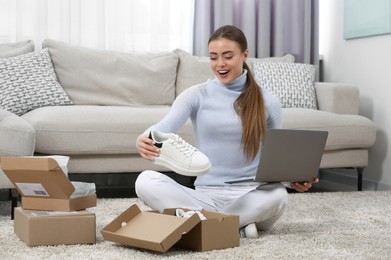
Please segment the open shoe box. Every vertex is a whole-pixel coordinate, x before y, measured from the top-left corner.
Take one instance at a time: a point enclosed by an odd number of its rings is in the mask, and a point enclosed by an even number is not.
[[[95,194],[71,198],[72,194],[76,189],[64,173],[56,160],[49,157],[12,157],[4,156],[0,158],[0,167],[21,195],[22,209],[42,210],[71,211],[80,210],[96,206],[97,199]]]
[[[234,247],[239,246],[240,242],[239,231],[239,216],[233,215],[228,215],[212,212],[202,210],[201,212],[206,218],[206,220],[200,220],[199,216],[195,214],[189,218],[176,217],[175,213],[176,209],[167,209],[162,213],[151,211],[142,211],[135,203],[101,230],[104,240],[115,242],[133,247],[141,248],[161,252],[165,252],[173,246],[198,251],[204,251]]]
[[[67,212],[23,210],[21,207],[15,208],[14,227],[14,233],[29,246],[55,245],[84,244],[94,244],[96,241],[96,220],[95,213],[85,210]]]

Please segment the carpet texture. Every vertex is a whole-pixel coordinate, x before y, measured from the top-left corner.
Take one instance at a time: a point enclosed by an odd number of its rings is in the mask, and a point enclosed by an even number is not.
[[[390,259],[391,255],[391,191],[368,192],[329,192],[321,193],[289,194],[289,202],[287,211],[271,230],[261,233],[259,239],[241,239],[241,247],[203,252],[194,252],[172,248],[166,253],[158,253],[127,247],[103,240],[100,230],[107,224],[131,205],[136,203],[144,210],[149,209],[137,199],[99,199],[97,207],[89,209],[96,213],[97,223],[97,243],[93,245],[73,245],[29,247],[16,236],[13,231],[13,223],[10,219],[9,212],[10,202],[0,202],[0,259],[155,259],[159,258],[178,259]]]

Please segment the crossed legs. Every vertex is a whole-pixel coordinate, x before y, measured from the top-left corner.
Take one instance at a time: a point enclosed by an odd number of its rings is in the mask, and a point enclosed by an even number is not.
[[[280,218],[285,209],[287,201],[287,193],[286,189],[282,184],[254,185],[230,185],[218,187],[199,187],[192,189],[179,184],[169,177],[158,172],[152,171],[143,171],[136,180],[136,192],[139,198],[148,206],[161,212],[166,208],[186,208],[196,210],[202,209],[236,215],[240,215],[240,226],[242,227],[255,222],[259,230],[267,230]]]

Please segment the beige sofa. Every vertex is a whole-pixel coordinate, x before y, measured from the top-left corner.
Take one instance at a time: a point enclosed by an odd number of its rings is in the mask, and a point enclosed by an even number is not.
[[[103,173],[138,173],[146,169],[167,170],[143,159],[138,155],[135,145],[135,140],[147,127],[161,119],[168,111],[176,96],[188,87],[213,77],[206,57],[196,57],[178,49],[171,52],[147,53],[123,53],[90,49],[52,40],[45,40],[42,48],[48,48],[57,79],[73,103],[72,105],[39,107],[19,116],[0,109],[0,155],[70,155],[68,169],[70,174]],[[375,142],[376,128],[368,118],[358,115],[359,92],[357,87],[340,84],[315,82],[318,109],[290,108],[283,108],[283,128],[329,130],[329,135],[320,168],[338,168],[350,167],[358,169],[359,177],[359,189],[361,189],[362,169],[368,165],[368,150]],[[253,62],[295,62],[292,54],[287,56],[262,59],[251,58],[248,63],[252,69]],[[178,133],[188,141],[193,143],[191,125],[189,121]]]

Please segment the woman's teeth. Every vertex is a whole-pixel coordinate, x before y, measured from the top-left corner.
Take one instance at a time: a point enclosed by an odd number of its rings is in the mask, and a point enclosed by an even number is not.
[[[222,70],[218,71],[219,74],[223,74],[223,75],[228,73],[230,71],[226,70]]]

